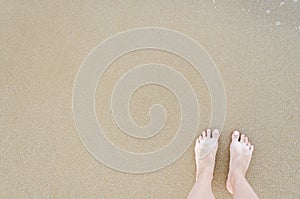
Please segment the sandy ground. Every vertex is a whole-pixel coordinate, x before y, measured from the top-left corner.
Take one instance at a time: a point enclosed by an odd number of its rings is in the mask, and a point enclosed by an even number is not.
[[[83,59],[95,46],[109,36],[128,29],[149,26],[169,28],[185,33],[199,42],[209,53],[219,68],[225,85],[227,100],[225,124],[218,151],[213,188],[216,198],[232,198],[225,190],[225,181],[228,170],[230,133],[236,128],[247,134],[255,145],[254,157],[247,176],[251,185],[261,198],[300,198],[299,155],[299,128],[300,26],[300,2],[286,1],[280,6],[280,1],[242,1],[238,3],[234,1],[181,1],[125,1],[121,2],[111,1],[11,1],[1,1],[0,6],[0,149],[0,198],[186,198],[193,184],[195,172],[193,146],[179,159],[171,165],[156,172],[144,174],[130,174],[114,170],[102,164],[89,154],[79,139],[73,119],[72,110],[72,91],[75,78]],[[210,100],[208,91],[202,78],[196,74],[192,66],[174,55],[157,50],[143,50],[128,54],[113,63],[99,84],[96,96],[96,107],[99,121],[107,131],[107,136],[117,145],[129,151],[140,152],[150,151],[161,148],[172,138],[179,124],[180,113],[178,104],[173,94],[163,87],[151,85],[139,89],[133,96],[130,102],[130,110],[134,119],[141,125],[149,123],[147,112],[150,105],[158,102],[164,105],[168,113],[168,120],[164,129],[158,136],[142,141],[126,136],[114,125],[109,105],[112,88],[122,74],[137,64],[153,62],[164,63],[175,68],[187,77],[197,93],[201,109],[201,118],[198,132],[208,127],[210,116]]]

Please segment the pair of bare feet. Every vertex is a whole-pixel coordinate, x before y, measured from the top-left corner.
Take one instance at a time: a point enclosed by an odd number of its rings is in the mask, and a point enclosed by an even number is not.
[[[230,163],[228,177],[226,184],[227,190],[232,194],[234,198],[258,198],[257,196],[247,181],[245,175],[249,166],[251,160],[254,147],[245,134],[241,134],[237,131],[232,132],[232,141],[230,145]],[[196,168],[197,166],[196,175],[196,182],[188,198],[214,198],[211,189],[211,182],[213,178],[213,172],[214,170],[216,153],[218,148],[218,140],[220,136],[220,133],[218,129],[211,130],[207,129],[198,137],[196,143],[195,150]]]

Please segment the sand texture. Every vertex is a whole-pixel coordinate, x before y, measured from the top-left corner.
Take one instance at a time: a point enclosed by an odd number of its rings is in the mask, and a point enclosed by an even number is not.
[[[110,36],[129,29],[147,27],[160,27],[172,29],[189,35],[204,47],[217,65],[224,82],[226,94],[226,117],[217,155],[215,174],[213,189],[216,198],[231,198],[225,187],[229,158],[228,152],[231,133],[235,128],[248,135],[255,145],[254,156],[247,174],[247,178],[260,198],[296,199],[300,197],[300,157],[299,153],[300,103],[300,2],[286,1],[282,6],[279,2],[265,1],[202,1],[57,1],[12,1],[0,1],[0,176],[0,198],[106,198],[110,199],[133,198],[145,199],[156,198],[186,198],[194,182],[195,168],[193,145],[174,163],[158,171],[144,174],[130,174],[111,169],[95,159],[86,149],[78,137],[72,114],[72,97],[73,85],[80,66],[87,54],[99,43]],[[130,101],[130,111],[134,120],[141,125],[147,125],[150,121],[148,110],[153,103],[161,103],[168,112],[167,122],[160,134],[150,139],[136,139],[126,135],[114,124],[110,106],[110,100],[113,87],[121,76],[136,65],[148,63],[162,63],[174,68],[187,78],[197,94],[201,111],[199,133],[209,126],[211,111],[210,97],[204,80],[189,63],[173,54],[164,51],[148,49],[129,53],[114,62],[105,73],[97,88],[95,105],[98,119],[107,133],[107,137],[116,145],[126,150],[134,152],[147,152],[159,149],[167,144],[175,134],[180,122],[180,109],[174,95],[164,87],[153,85],[144,86],[135,92]]]

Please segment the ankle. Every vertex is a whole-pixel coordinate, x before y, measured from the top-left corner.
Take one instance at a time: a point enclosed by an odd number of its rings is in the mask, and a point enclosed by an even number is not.
[[[236,170],[237,171],[231,171],[228,175],[228,179],[230,179],[230,183],[233,184],[235,183],[233,182],[239,181],[241,179],[245,179],[245,175],[240,171]]]
[[[196,181],[200,179],[205,179],[203,180],[207,181],[211,182],[213,179],[213,172],[209,170],[205,171],[205,170],[199,173],[197,173],[197,176]]]

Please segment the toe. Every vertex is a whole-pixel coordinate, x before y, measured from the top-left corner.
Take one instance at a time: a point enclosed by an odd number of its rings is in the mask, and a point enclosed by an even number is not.
[[[232,140],[234,141],[238,141],[238,139],[240,135],[240,133],[238,131],[234,131],[232,135]]]
[[[251,145],[250,147],[250,151],[253,152],[254,150],[254,145]]]
[[[248,141],[248,137],[245,137],[245,144],[248,144],[249,140]]]
[[[199,142],[203,140],[202,135],[200,135],[197,139]]]
[[[220,133],[218,129],[214,129],[212,133],[212,137],[214,138],[218,138],[220,135]]]
[[[247,146],[249,149],[250,151],[251,146],[251,142],[249,142],[248,141]]]
[[[207,133],[207,137],[211,138],[211,130],[209,129],[206,130]]]
[[[245,135],[243,134],[241,134],[240,142],[243,143],[245,142]]]
[[[208,135],[206,135],[206,131],[203,131],[202,134],[202,138],[204,138]]]

